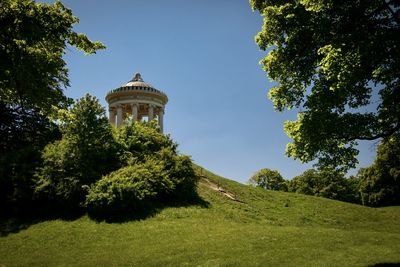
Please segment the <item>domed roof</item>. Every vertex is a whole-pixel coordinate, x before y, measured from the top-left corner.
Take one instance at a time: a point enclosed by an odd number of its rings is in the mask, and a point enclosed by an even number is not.
[[[140,73],[136,73],[133,78],[129,82],[122,86],[125,87],[143,87],[152,88],[154,89],[151,85],[144,82],[142,78]]]
[[[130,81],[118,88],[110,91],[107,93],[106,100],[110,98],[109,97],[115,93],[124,92],[128,92],[132,91],[132,93],[136,91],[137,92],[141,92],[145,93],[158,95],[162,97],[167,103],[168,99],[165,93],[161,91],[156,89],[151,85],[143,81],[142,77],[141,77],[140,73],[136,73],[132,79]]]

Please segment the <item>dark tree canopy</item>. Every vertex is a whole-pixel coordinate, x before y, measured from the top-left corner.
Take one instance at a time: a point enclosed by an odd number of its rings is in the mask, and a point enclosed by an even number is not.
[[[0,152],[0,206],[9,208],[11,203],[31,202],[33,185],[32,176],[36,168],[41,164],[40,155],[42,148],[48,143],[60,137],[57,125],[52,122],[50,116],[54,108],[64,108],[71,102],[62,91],[69,85],[68,72],[63,56],[68,45],[90,54],[105,47],[102,43],[90,41],[84,34],[73,31],[73,26],[79,21],[77,17],[73,16],[71,10],[65,7],[58,1],[53,4],[37,3],[32,0],[0,0]]]
[[[358,175],[359,183],[358,189],[362,204],[372,206],[399,205],[400,203],[400,134],[399,134],[383,139],[377,150],[377,156],[372,165],[367,168],[364,168],[360,170]]]
[[[398,1],[376,0],[365,1],[361,0],[349,1],[320,0],[316,1],[306,0],[293,1],[250,0],[252,8],[258,10],[264,18],[263,28],[256,37],[256,42],[262,50],[269,50],[268,54],[261,62],[269,77],[278,83],[269,92],[269,98],[273,101],[275,109],[279,111],[295,108],[299,109],[297,121],[287,121],[284,126],[285,131],[294,141],[287,146],[286,154],[305,163],[319,158],[319,165],[347,168],[356,166],[358,151],[356,147],[358,140],[372,140],[393,135],[400,130],[400,30]]]

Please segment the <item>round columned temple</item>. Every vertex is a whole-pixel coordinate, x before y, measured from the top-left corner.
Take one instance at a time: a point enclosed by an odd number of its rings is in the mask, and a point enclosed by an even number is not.
[[[161,91],[156,89],[149,84],[144,82],[139,73],[136,73],[132,80],[118,88],[107,93],[106,98],[109,108],[109,119],[110,123],[118,127],[119,127],[128,116],[132,116],[133,120],[140,121],[145,118],[149,121],[157,119],[162,133],[163,131],[163,119],[165,106],[168,101],[167,95]]]

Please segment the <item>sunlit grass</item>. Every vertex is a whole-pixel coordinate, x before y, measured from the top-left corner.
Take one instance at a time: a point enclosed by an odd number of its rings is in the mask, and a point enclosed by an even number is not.
[[[144,220],[119,223],[96,222],[85,216],[72,221],[52,220],[36,223],[16,233],[10,233],[0,238],[0,266],[71,266],[183,266],[233,266],[366,266],[381,263],[400,263],[400,207],[392,207],[376,209],[321,198],[305,196],[291,193],[271,192],[245,186],[203,171],[208,179],[234,194],[239,201],[232,201],[217,191],[210,189],[204,181],[199,184],[199,192],[202,198],[209,203],[208,207],[200,206],[178,207],[165,208],[152,217]]]

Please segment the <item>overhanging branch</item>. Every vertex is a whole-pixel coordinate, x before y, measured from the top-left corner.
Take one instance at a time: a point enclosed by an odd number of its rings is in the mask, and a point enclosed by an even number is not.
[[[392,135],[398,131],[400,130],[400,123],[398,122],[394,127],[386,131],[375,135],[369,136],[361,136],[355,137],[348,139],[349,141],[358,140],[369,140],[369,141],[378,139],[379,138],[383,138],[388,137]]]

